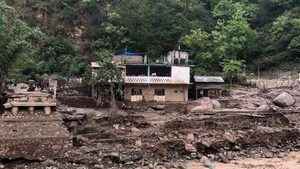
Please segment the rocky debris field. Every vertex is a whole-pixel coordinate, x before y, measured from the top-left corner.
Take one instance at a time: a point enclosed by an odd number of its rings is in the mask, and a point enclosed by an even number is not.
[[[151,112],[139,112],[133,113],[123,112],[113,115],[97,111],[86,113],[81,110],[74,109],[73,111],[67,110],[61,110],[65,123],[73,134],[73,148],[64,154],[64,156],[57,159],[49,159],[45,161],[29,161],[24,159],[2,160],[2,164],[4,168],[13,169],[29,168],[44,169],[70,169],[74,168],[79,169],[108,169],[112,168],[121,169],[187,169],[191,168],[191,162],[197,162],[205,168],[211,168],[215,162],[229,163],[233,160],[237,160],[243,158],[284,158],[290,151],[297,151],[300,147],[300,133],[298,121],[292,121],[293,117],[300,115],[296,113],[292,114],[291,119],[282,113],[258,113],[247,114],[235,113],[223,115],[217,114],[203,115],[183,114],[179,113],[167,114],[163,111]],[[159,119],[166,119],[163,122]]]
[[[298,164],[298,156],[291,158],[289,154],[300,150],[300,114],[298,110],[299,98],[297,93],[298,89],[277,89],[266,91],[260,91],[256,89],[243,89],[232,90],[232,95],[218,100],[211,100],[206,98],[194,102],[185,110],[176,111],[159,105],[141,110],[134,109],[121,110],[117,113],[112,113],[105,109],[70,108],[60,105],[58,109],[64,120],[64,124],[73,135],[73,146],[61,157],[42,161],[23,159],[1,159],[0,168],[15,169],[95,169],[200,169],[204,168],[229,169],[259,168],[272,169],[294,169],[285,166],[284,160],[291,160],[291,164]],[[267,161],[277,160],[278,166]],[[266,159],[266,163],[262,164],[263,159]]]

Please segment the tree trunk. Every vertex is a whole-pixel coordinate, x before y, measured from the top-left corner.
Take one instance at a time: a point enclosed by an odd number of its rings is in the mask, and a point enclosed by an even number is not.
[[[111,109],[111,113],[112,113],[116,114],[118,111],[118,107],[116,101],[114,89],[114,84],[112,83],[110,84],[110,88],[111,102],[111,106],[110,104]]]
[[[94,88],[95,88],[94,92],[95,92],[96,99],[96,103],[97,105],[95,106],[100,107],[101,106],[103,101],[102,100],[102,96],[100,92],[100,88],[98,84],[96,84]]]

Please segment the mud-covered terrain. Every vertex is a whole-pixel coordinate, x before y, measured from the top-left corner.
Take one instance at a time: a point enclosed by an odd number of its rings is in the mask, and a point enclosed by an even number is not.
[[[275,91],[263,92],[251,89],[234,91],[232,96],[220,99],[222,106],[216,109],[192,113],[176,106],[166,106],[158,105],[142,109],[135,106],[126,108],[117,112],[112,113],[109,109],[100,109],[82,108],[74,108],[60,104],[57,110],[63,119],[64,125],[72,134],[73,146],[62,156],[44,161],[32,160],[22,158],[14,159],[2,158],[0,168],[15,169],[94,169],[198,169],[206,168],[227,169],[246,169],[250,168],[279,169],[291,169],[299,164],[300,136],[300,112],[298,108],[298,95],[294,95],[297,89],[279,89]],[[290,92],[297,101],[293,106],[282,108],[277,106],[270,101],[282,92]],[[265,105],[269,108],[265,110],[256,110]],[[205,109],[211,106],[204,105]]]
[[[164,111],[148,112],[120,112],[116,115],[107,114],[106,111],[90,110],[90,113],[86,113],[81,110],[75,111],[69,111],[63,110],[62,113],[65,119],[65,123],[74,134],[74,146],[71,150],[64,154],[63,158],[44,161],[28,161],[24,159],[8,160],[2,160],[4,168],[35,168],[39,169],[46,168],[81,168],[101,168],[105,169],[112,168],[146,168],[189,168],[194,165],[195,161],[209,168],[213,166],[217,162],[228,163],[233,160],[248,158],[256,159],[261,158],[285,158],[290,151],[297,151],[300,147],[300,130],[296,127],[300,124],[291,123],[294,117],[300,115],[294,112],[291,120],[285,115],[279,112],[273,113],[260,113],[244,114],[234,113],[223,115],[219,114],[203,115],[190,115],[179,113],[170,113],[166,114]]]

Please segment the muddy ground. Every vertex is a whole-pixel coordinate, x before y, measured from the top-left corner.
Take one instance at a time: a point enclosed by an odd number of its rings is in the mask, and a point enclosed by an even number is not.
[[[246,169],[250,168],[281,169],[294,169],[286,165],[290,163],[293,167],[299,165],[300,158],[300,154],[290,152],[297,152],[300,148],[300,121],[298,121],[300,114],[296,112],[290,113],[273,112],[271,113],[229,113],[223,114],[217,113],[201,114],[169,113],[171,112],[149,110],[144,112],[128,111],[121,111],[113,115],[107,110],[82,109],[74,108],[60,107],[59,110],[64,118],[65,124],[73,135],[73,142],[74,146],[59,159],[50,159],[46,161],[29,161],[24,159],[6,160],[2,160],[0,167],[10,169],[21,169],[25,168],[32,169],[104,169],[191,169],[213,168],[220,169]],[[272,160],[276,161],[278,165],[274,162]]]
[[[299,89],[278,89],[266,92],[261,92],[256,89],[240,89],[233,92],[232,96],[220,99],[224,109],[199,113],[187,113],[180,105],[172,106],[159,106],[143,108],[135,105],[113,113],[108,109],[93,109],[87,107],[94,107],[90,98],[86,102],[80,101],[85,98],[72,99],[70,106],[77,105],[73,107],[62,105],[71,102],[66,99],[60,103],[57,109],[64,121],[64,125],[72,134],[73,146],[60,157],[43,161],[23,159],[1,159],[0,168],[11,169],[130,169],[248,169],[300,169],[300,113],[298,106],[300,98]],[[296,100],[296,104],[285,109],[281,109],[272,104],[271,100],[277,95],[284,91],[291,93]],[[255,111],[259,106],[265,104],[270,105],[271,111]]]

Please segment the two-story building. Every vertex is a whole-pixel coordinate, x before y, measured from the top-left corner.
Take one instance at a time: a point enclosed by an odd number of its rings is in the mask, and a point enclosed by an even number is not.
[[[163,64],[149,64],[145,63],[146,58],[141,59],[141,57],[137,55],[121,55],[113,57],[113,63],[117,64],[121,68],[122,72],[123,80],[123,97],[126,102],[148,102],[171,103],[184,103],[188,102],[188,90],[190,82],[190,67],[187,66],[188,54],[184,52],[172,51],[168,55]],[[100,68],[96,62],[92,62],[91,65],[92,69],[95,70]],[[98,96],[97,91],[95,87],[93,87],[93,95],[94,97]]]
[[[184,66],[177,66],[161,64],[142,64],[138,65],[126,65],[124,81],[124,95],[125,101],[134,102],[152,102],[175,103],[186,103],[188,100],[188,86],[190,82],[190,67]]]

